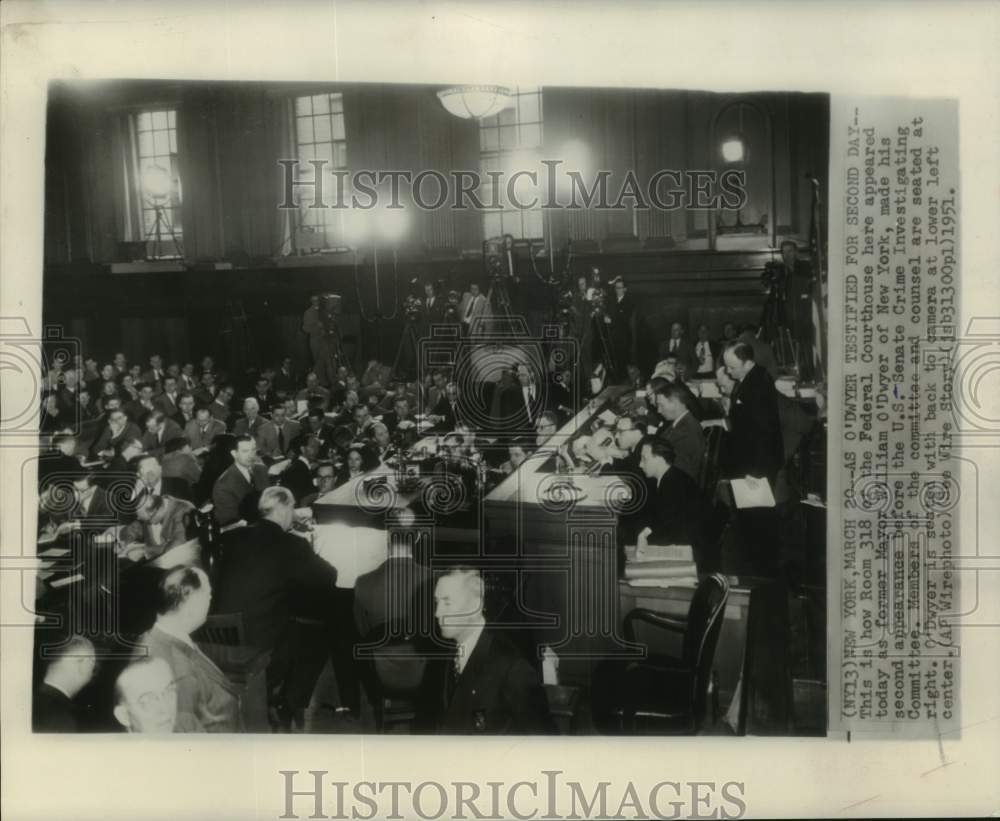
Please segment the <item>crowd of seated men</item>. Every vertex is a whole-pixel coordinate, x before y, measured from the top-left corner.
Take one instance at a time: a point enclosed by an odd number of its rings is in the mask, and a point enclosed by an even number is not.
[[[705,327],[694,346],[673,334],[661,347],[662,359],[648,378],[633,365],[627,368],[628,391],[608,420],[556,446],[552,437],[577,410],[611,384],[608,363],[598,363],[576,392],[570,369],[535,375],[525,364],[504,373],[487,398],[495,417],[519,433],[495,450],[469,422],[460,388],[446,370],[434,370],[422,382],[397,377],[387,366],[372,360],[359,378],[341,366],[324,385],[314,371],[297,375],[290,357],[248,376],[238,385],[207,356],[199,363],[165,363],[157,353],[138,366],[119,353],[101,367],[92,357],[53,367],[45,374],[41,426],[45,446],[39,462],[39,538],[52,541],[93,522],[114,522],[116,553],[124,566],[149,564],[203,534],[207,523],[226,536],[209,574],[197,561],[162,567],[149,620],[136,640],[140,650],[113,681],[113,716],[127,731],[238,731],[244,728],[238,688],[193,639],[211,613],[241,613],[245,643],[268,652],[267,688],[273,726],[287,728],[300,721],[326,658],[334,667],[342,714],[355,719],[360,712],[362,691],[374,702],[376,670],[354,657],[355,645],[386,625],[386,590],[407,592],[401,611],[421,610],[414,616],[446,651],[422,673],[416,730],[456,732],[548,732],[551,728],[536,666],[486,625],[483,573],[461,567],[435,581],[414,557],[414,548],[388,533],[388,562],[349,590],[336,587],[336,570],[311,550],[308,508],[337,488],[383,465],[397,466],[428,435],[436,436],[433,470],[456,478],[472,496],[488,491],[536,453],[550,455],[561,471],[630,474],[650,484],[650,502],[629,524],[632,542],[673,543],[699,540],[711,501],[706,461],[712,422],[686,382],[712,375],[719,388],[718,406],[728,429],[712,478],[766,479],[774,489],[814,424],[775,390],[768,347],[728,327],[723,343],[709,343]],[[73,731],[72,701],[94,674],[94,645],[78,637],[45,658],[35,703],[37,729]],[[744,511],[738,514],[741,536],[766,571],[779,521],[772,512]]]

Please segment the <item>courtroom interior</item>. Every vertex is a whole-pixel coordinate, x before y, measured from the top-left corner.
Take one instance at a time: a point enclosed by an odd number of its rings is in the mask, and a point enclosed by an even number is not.
[[[829,99],[825,94],[519,86],[134,81],[53,82],[47,115],[39,453],[22,478],[38,499],[32,720],[35,732],[139,732],[646,735],[824,735],[826,728],[826,211]]]

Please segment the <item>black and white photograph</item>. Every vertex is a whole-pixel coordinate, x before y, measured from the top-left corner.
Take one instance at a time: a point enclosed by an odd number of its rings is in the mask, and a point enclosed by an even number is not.
[[[1000,751],[1000,510],[991,497],[1000,474],[1000,324],[997,119],[1000,7],[972,0],[943,3],[597,2],[266,0],[3,0],[0,15],[0,805],[6,819],[519,819],[984,817],[997,812]]]
[[[35,732],[367,733],[626,735],[824,735],[826,728],[826,203],[829,95],[533,86],[111,81],[52,82],[46,122],[44,324],[51,329],[39,399],[38,554],[48,566],[37,582]]]

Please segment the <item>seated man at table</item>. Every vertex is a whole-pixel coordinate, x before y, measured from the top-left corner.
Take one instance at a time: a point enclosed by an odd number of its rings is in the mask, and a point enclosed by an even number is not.
[[[186,717],[185,723],[205,732],[238,732],[243,728],[239,713],[239,697],[237,689],[211,659],[195,645],[190,635],[205,623],[213,594],[207,574],[199,568],[179,566],[172,569],[161,580],[157,589],[157,616],[153,627],[139,637],[136,655],[163,659],[168,663],[173,674],[177,697],[177,713]]]
[[[655,483],[653,495],[648,501],[640,520],[643,527],[638,536],[638,545],[654,544],[665,545],[677,544],[694,545],[700,532],[702,521],[702,502],[697,485],[687,474],[673,465],[675,456],[672,444],[656,436],[646,436],[640,446],[640,467],[646,477]]]
[[[63,644],[47,648],[48,659],[43,681],[33,695],[32,704],[32,728],[34,732],[52,732],[65,733],[76,732],[79,728],[76,706],[73,701],[81,690],[92,680],[96,666],[95,649],[89,638],[76,635]]]
[[[224,527],[240,520],[254,518],[254,513],[251,507],[256,507],[256,500],[268,484],[267,468],[257,460],[256,443],[251,435],[243,435],[235,438],[230,454],[234,462],[215,480],[212,492],[215,518],[219,525]]]
[[[132,500],[137,502],[147,495],[169,495],[173,497],[190,501],[192,494],[191,486],[182,479],[164,477],[161,462],[154,456],[145,454],[138,457],[135,464],[137,479],[132,495]]]
[[[697,482],[700,476],[705,449],[705,441],[701,426],[689,410],[686,403],[687,399],[684,388],[679,383],[668,383],[657,389],[655,397],[657,411],[667,424],[661,434],[673,447],[675,458],[673,464]]]
[[[177,691],[173,673],[168,663],[162,658],[142,657],[131,661],[117,676],[114,687],[114,717],[129,733],[158,733],[189,732],[198,730],[190,715],[178,714]]]
[[[321,448],[320,440],[316,436],[309,434],[300,434],[290,444],[288,455],[292,462],[279,475],[279,484],[289,489],[292,493],[298,506],[305,506],[307,497],[315,498],[316,488],[313,478],[313,466],[319,459]]]
[[[194,538],[196,534],[194,519],[194,505],[187,501],[173,497],[148,494],[142,498],[136,511],[136,520],[123,528],[119,538],[121,552],[134,560],[153,559],[173,548]],[[141,548],[142,556],[135,548]]]
[[[113,457],[116,448],[120,446],[122,442],[141,438],[141,434],[138,426],[130,421],[124,411],[119,408],[115,408],[108,413],[107,425],[98,436],[91,448],[91,455],[109,460]]]
[[[434,592],[435,614],[442,637],[455,643],[455,657],[431,663],[424,680],[420,729],[445,734],[546,734],[555,732],[539,672],[500,631],[491,630],[487,624],[483,609],[485,588],[480,571],[474,568],[456,567],[444,573],[437,581]]]

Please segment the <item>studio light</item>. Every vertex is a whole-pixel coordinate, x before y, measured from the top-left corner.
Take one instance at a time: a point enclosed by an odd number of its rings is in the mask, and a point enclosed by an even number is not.
[[[157,165],[146,166],[142,173],[141,182],[144,191],[149,198],[154,200],[168,198],[172,187],[172,182],[168,171],[161,166]]]
[[[743,140],[737,137],[724,140],[721,146],[721,151],[723,158],[726,162],[733,163],[742,162],[745,157],[745,150]]]
[[[409,219],[406,210],[402,208],[393,208],[387,207],[376,213],[377,225],[377,235],[393,243],[398,242],[405,235],[408,228]]]
[[[465,119],[483,119],[494,115],[511,105],[512,93],[510,88],[496,85],[466,85],[449,87],[436,93],[445,110],[453,115]]]

